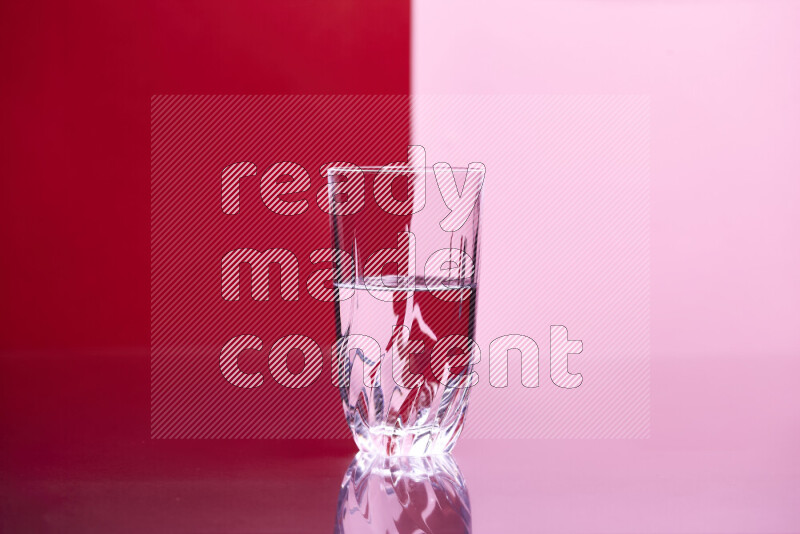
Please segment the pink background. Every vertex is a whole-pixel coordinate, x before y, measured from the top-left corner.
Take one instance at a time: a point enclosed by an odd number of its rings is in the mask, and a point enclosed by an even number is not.
[[[646,95],[499,95],[415,95],[412,99],[412,141],[425,147],[429,164],[443,160],[459,166],[477,160],[485,164],[487,172],[481,198],[481,243],[476,339],[482,354],[475,368],[480,378],[470,393],[470,405],[463,438],[647,438],[650,430],[649,351],[650,307],[650,202],[649,159],[650,102]],[[539,387],[522,387],[519,352],[511,352],[508,365],[509,387],[493,388],[488,376],[505,355],[491,348],[492,341],[510,334],[527,336],[538,344]],[[582,341],[582,352],[568,356],[568,372],[583,375],[579,387],[563,388],[551,361],[551,324],[566,327],[569,339]]]
[[[638,532],[794,532],[800,529],[800,468],[797,456],[800,427],[795,379],[800,367],[800,282],[800,215],[797,206],[800,190],[800,71],[797,67],[800,50],[800,4],[793,2],[666,2],[584,1],[550,2],[501,1],[480,3],[418,0],[414,3],[412,81],[414,94],[650,94],[650,196],[651,438],[644,441],[604,441],[510,442],[497,457],[480,453],[485,442],[465,439],[456,452],[475,501],[475,531],[499,530]],[[521,196],[536,195],[528,175],[493,176],[490,169],[486,181],[496,199],[485,209],[486,222],[501,216],[500,207]],[[502,329],[507,318],[526,313],[526,305],[512,299],[501,314],[481,314],[478,331]],[[531,516],[493,513],[490,523],[488,509],[513,509],[529,505]],[[494,142],[520,146],[526,141],[514,131]],[[485,242],[501,238],[501,228],[483,235]],[[507,472],[505,484],[490,472]],[[525,480],[539,489],[523,492]],[[519,284],[517,277],[496,283]],[[519,231],[536,233],[534,224]],[[480,120],[471,125],[480,136]]]

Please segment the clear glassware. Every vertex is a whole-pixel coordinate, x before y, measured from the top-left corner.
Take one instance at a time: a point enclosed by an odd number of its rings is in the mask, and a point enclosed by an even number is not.
[[[482,164],[470,164],[469,168],[453,169],[445,163],[430,168],[399,164],[381,168],[331,167],[328,173],[333,248],[347,253],[335,260],[337,359],[334,363],[346,418],[360,450],[383,455],[429,455],[451,451],[463,427],[469,396],[474,354],[478,349],[474,343],[478,272],[480,195],[485,171]]]
[[[466,485],[457,464],[450,455],[439,455],[427,457],[390,457],[372,456],[359,453],[350,465],[344,477],[340,490],[334,534],[354,534],[378,532],[389,534],[401,534],[413,532],[424,532],[434,534],[468,534],[472,531],[470,503]]]

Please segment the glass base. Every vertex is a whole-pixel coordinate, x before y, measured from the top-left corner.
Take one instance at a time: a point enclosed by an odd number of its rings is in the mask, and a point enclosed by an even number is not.
[[[360,451],[370,454],[381,456],[428,456],[449,453],[454,447],[463,427],[463,415],[459,419],[448,427],[430,426],[424,426],[412,428],[400,428],[385,426],[368,427],[363,426],[352,428],[355,441]]]

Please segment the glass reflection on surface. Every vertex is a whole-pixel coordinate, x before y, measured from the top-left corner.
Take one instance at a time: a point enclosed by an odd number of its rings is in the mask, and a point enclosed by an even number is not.
[[[454,459],[449,455],[421,457],[390,457],[374,456],[358,453],[345,473],[340,492],[334,533],[339,534],[374,533],[426,533],[431,534],[471,532],[471,512],[467,489],[462,475]]]

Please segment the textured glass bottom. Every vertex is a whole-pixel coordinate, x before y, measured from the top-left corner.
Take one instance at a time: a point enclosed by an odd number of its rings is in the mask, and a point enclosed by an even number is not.
[[[337,303],[340,374],[346,385],[340,389],[345,415],[360,450],[374,454],[419,456],[447,453],[452,449],[463,427],[470,388],[464,387],[471,370],[471,346],[462,341],[472,338],[474,327],[475,288],[470,286],[454,288],[442,287],[431,290],[423,282],[415,281],[402,290],[377,289],[368,282],[348,287],[354,295]]]
[[[462,409],[446,426],[418,426],[408,429],[401,429],[385,426],[379,426],[367,427],[361,419],[352,422],[351,427],[356,443],[360,450],[371,453],[388,456],[423,456],[448,453],[452,450],[462,429],[465,415],[466,401]]]
[[[356,456],[344,476],[339,497],[336,521],[334,530],[335,534],[373,533],[394,534],[422,532],[432,534],[465,534],[471,532],[471,512],[467,489],[460,470],[451,456],[415,457],[392,458],[366,455],[361,453]]]

